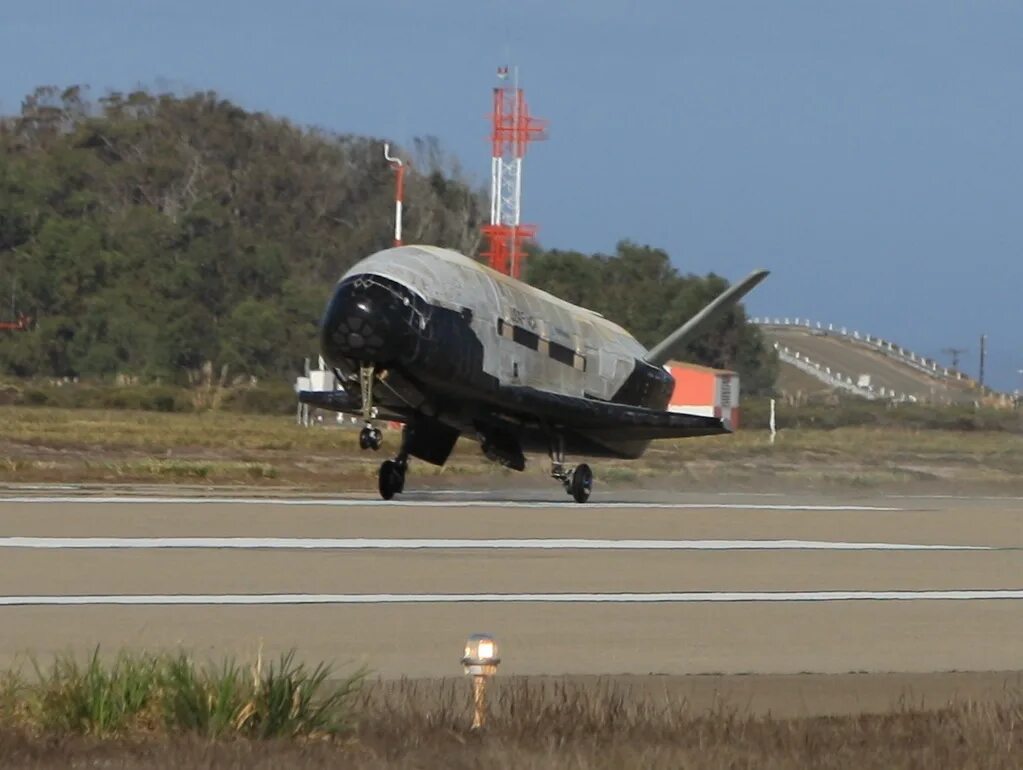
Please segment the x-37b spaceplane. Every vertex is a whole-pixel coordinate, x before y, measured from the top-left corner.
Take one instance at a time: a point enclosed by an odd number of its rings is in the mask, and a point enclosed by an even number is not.
[[[549,453],[553,475],[578,503],[588,500],[594,483],[588,464],[568,465],[565,459],[572,455],[634,459],[642,455],[651,440],[727,433],[730,427],[718,418],[666,411],[675,381],[662,366],[678,348],[765,278],[768,272],[760,269],[731,287],[653,349],[647,350],[627,331],[596,313],[565,301],[445,248],[409,245],[382,250],[355,264],[336,284],[321,321],[321,354],[336,371],[345,390],[300,393],[300,400],[316,407],[359,415],[365,420],[359,443],[365,449],[379,449],[382,436],[374,420],[398,421],[404,425],[398,455],[381,463],[378,489],[385,500],[403,492],[410,457],[444,466],[460,434],[478,441],[485,456],[514,470],[524,470],[526,453]]]

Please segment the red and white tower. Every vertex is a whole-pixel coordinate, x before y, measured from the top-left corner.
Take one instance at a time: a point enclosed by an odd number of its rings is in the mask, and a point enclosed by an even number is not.
[[[508,83],[509,67],[500,67],[498,71],[499,85],[493,89],[491,209],[490,223],[482,228],[487,240],[487,250],[482,253],[493,269],[517,278],[521,277],[524,260],[523,243],[536,235],[536,226],[521,223],[522,173],[523,160],[529,142],[546,138],[546,122],[532,117],[529,113],[522,89],[518,87],[516,69],[512,85]]]

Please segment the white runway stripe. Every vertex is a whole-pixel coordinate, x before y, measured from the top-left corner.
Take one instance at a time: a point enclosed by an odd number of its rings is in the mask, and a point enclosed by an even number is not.
[[[305,538],[196,537],[91,537],[69,538],[41,537],[0,537],[0,548],[55,549],[215,549],[398,550],[471,549],[513,550],[520,549],[555,550],[699,550],[722,551],[747,550],[929,551],[977,551],[994,550],[991,546],[786,540],[663,540],[641,539],[437,539]]]
[[[707,509],[740,510],[814,511],[831,512],[858,511],[896,512],[904,509],[896,507],[855,505],[751,504],[711,503],[665,503],[647,502],[633,503],[611,502],[593,502],[581,507],[573,502],[486,500],[469,501],[409,500],[350,499],[198,497],[117,496],[113,497],[71,496],[9,496],[0,498],[0,503],[37,504],[92,504],[179,504],[196,505],[207,504],[345,507],[364,507],[489,508],[567,508],[579,511],[599,509]]]
[[[852,591],[790,591],[631,593],[414,594],[212,594],[0,596],[0,606],[183,605],[309,605],[448,603],[645,603],[780,602],[889,601],[933,600],[957,601],[968,600],[1023,600],[1023,589],[1014,590]]]

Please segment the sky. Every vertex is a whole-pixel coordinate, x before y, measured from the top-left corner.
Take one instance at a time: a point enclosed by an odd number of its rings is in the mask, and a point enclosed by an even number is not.
[[[875,334],[948,362],[943,347],[967,348],[962,367],[976,375],[980,334],[988,334],[988,382],[1006,391],[1023,387],[1023,26],[1023,1],[848,1],[493,0],[0,0],[0,112],[16,112],[24,95],[40,85],[88,84],[94,97],[139,86],[161,90],[211,89],[245,107],[336,132],[368,134],[407,144],[416,136],[435,135],[479,186],[489,184],[488,111],[497,66],[516,65],[533,114],[550,120],[549,140],[531,146],[524,169],[523,221],[537,223],[542,246],[610,253],[621,238],[666,249],[679,271],[739,278],[757,266],[772,269],[772,276],[746,300],[750,315],[810,318]]]

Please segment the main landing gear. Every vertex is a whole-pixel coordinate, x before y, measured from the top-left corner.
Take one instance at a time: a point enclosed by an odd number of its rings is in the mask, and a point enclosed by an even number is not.
[[[397,494],[403,493],[408,465],[407,456],[400,454],[394,459],[386,460],[381,464],[378,475],[378,488],[381,498],[385,500],[390,500]]]
[[[410,426],[406,425],[403,431],[401,448],[395,458],[382,462],[378,474],[378,487],[381,497],[385,500],[390,500],[397,494],[402,493],[404,489],[409,457],[408,446]]]
[[[566,492],[578,503],[586,503],[591,495],[593,484],[593,474],[588,464],[582,463],[572,468],[565,464],[563,439],[559,436],[552,444],[550,454],[552,465],[551,476],[563,484]]]

